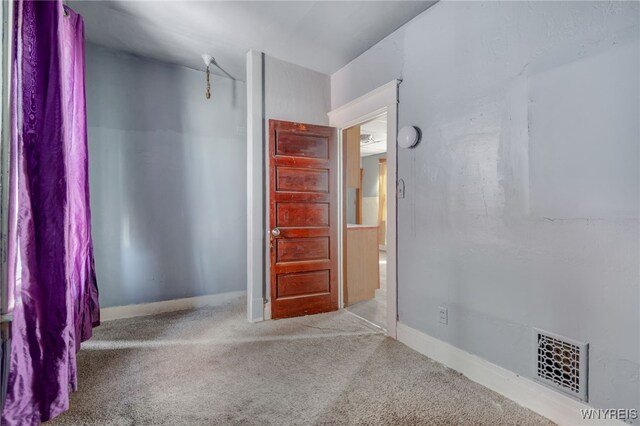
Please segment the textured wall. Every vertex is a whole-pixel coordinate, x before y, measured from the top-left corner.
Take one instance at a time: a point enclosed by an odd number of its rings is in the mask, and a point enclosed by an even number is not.
[[[314,71],[265,55],[265,116],[269,119],[273,119],[323,125],[328,125],[328,118],[327,113],[330,109],[330,76]]]
[[[114,306],[242,290],[246,290],[246,182],[245,103],[244,84],[213,76],[213,99],[208,101],[204,97],[204,74],[190,69],[134,57],[88,43],[86,64],[92,218],[96,265],[102,306]]]
[[[406,198],[398,202],[399,288],[400,321],[527,377],[532,375],[532,327],[538,327],[590,344],[589,403],[597,407],[640,407],[639,145],[640,88],[639,83],[639,3],[612,2],[440,2],[332,76],[332,99],[334,108],[392,79],[400,78],[399,127],[410,124],[420,126],[424,140],[413,150],[399,151],[398,176],[406,181]],[[437,306],[449,307],[449,325],[439,324]]]

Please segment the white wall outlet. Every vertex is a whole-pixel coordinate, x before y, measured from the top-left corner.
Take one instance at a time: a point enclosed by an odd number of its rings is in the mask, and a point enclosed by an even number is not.
[[[448,324],[448,309],[445,307],[440,306],[439,309],[439,322],[446,325]]]

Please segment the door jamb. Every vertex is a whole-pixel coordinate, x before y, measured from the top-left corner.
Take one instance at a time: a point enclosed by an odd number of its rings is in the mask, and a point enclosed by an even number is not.
[[[246,82],[247,104],[247,319],[251,322],[256,322],[264,320],[267,313],[265,309],[265,258],[266,254],[265,223],[265,170],[264,98],[264,53],[251,50],[247,54],[247,78]]]
[[[344,212],[344,149],[342,135],[342,131],[348,128],[365,122],[385,114],[387,118],[387,335],[395,339],[398,319],[397,308],[397,241],[396,237],[397,225],[397,147],[396,141],[397,129],[397,119],[398,87],[402,80],[392,80],[392,81],[344,105],[329,112],[329,125],[338,129],[339,176],[338,203],[338,212]],[[344,308],[343,294],[344,290],[344,228],[345,214],[339,214],[338,237],[339,244],[338,257],[339,289],[339,308]]]

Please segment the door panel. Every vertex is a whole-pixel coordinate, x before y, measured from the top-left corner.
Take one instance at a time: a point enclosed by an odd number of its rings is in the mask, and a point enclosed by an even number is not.
[[[278,284],[277,293],[279,298],[284,297],[288,297],[316,293],[328,293],[330,290],[330,270],[320,270],[322,271],[302,272],[287,274],[282,274],[278,276]]]
[[[316,192],[329,192],[329,174],[327,169],[309,169],[285,167],[276,165],[276,191]]]
[[[285,238],[277,239],[277,262],[329,259],[329,237],[317,237],[315,238]]]
[[[314,158],[327,159],[329,158],[329,145],[328,140],[326,137],[311,135],[301,135],[298,133],[290,133],[283,132],[279,136],[276,142],[276,155],[282,155]]]
[[[270,222],[271,309],[273,319],[332,311],[338,309],[337,244],[337,188],[338,157],[336,130],[329,127],[269,120]]]
[[[311,203],[279,203],[276,207],[276,227],[309,226],[329,226],[329,203]]]

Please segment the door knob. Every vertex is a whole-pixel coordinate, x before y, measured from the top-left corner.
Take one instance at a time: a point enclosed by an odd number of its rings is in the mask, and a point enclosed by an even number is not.
[[[276,237],[280,236],[281,232],[279,228],[274,228],[271,232],[274,237]]]

